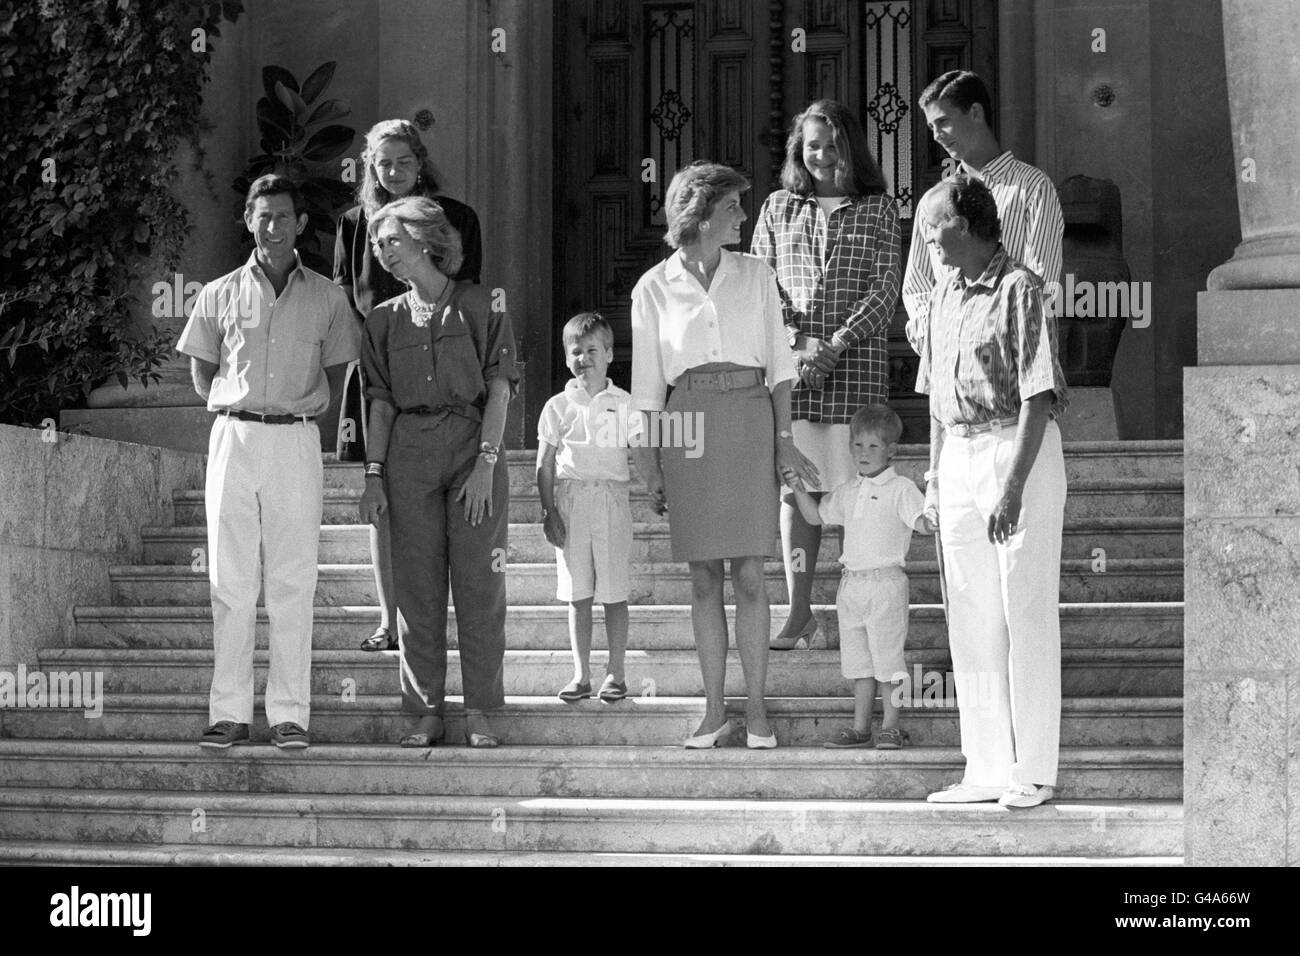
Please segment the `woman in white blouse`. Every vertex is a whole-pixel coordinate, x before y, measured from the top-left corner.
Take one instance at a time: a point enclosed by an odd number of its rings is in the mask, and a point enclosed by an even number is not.
[[[698,750],[720,744],[729,732],[724,696],[728,634],[723,596],[724,560],[729,558],[736,605],[736,639],[747,688],[747,746],[760,750],[777,746],[764,706],[770,615],[764,570],[765,557],[775,553],[779,514],[778,474],[815,482],[818,472],[793,444],[789,394],[796,374],[786,338],[775,274],[762,259],[722,249],[739,242],[746,215],[739,200],[749,181],[727,166],[699,162],[677,172],[666,193],[667,243],[678,251],[642,275],[632,293],[633,357],[632,404],[644,413],[646,441],[637,447],[638,467],[658,513],[668,512],[674,560],[689,562],[692,584],[692,621],[707,700],[705,717],[685,747]]]

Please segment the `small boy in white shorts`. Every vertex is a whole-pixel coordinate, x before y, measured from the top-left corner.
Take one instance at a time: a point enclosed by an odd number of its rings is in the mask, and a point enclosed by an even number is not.
[[[557,695],[568,703],[592,697],[590,666],[593,600],[603,603],[609,656],[606,676],[597,696],[608,704],[625,698],[627,691],[624,669],[627,642],[632,526],[629,496],[631,477],[628,462],[629,444],[642,433],[641,414],[632,408],[630,394],[612,383],[605,374],[613,358],[614,339],[611,327],[598,313],[578,313],[566,323],[562,335],[568,365],[574,377],[563,392],[549,399],[539,419],[537,477],[546,538],[557,550],[557,599],[569,602],[570,642],[574,660],[574,677]]]
[[[882,727],[876,741],[876,749],[900,749],[908,735],[898,727],[899,708],[892,689],[907,675],[904,655],[909,609],[908,581],[904,568],[913,530],[932,535],[936,529],[924,513],[924,497],[914,482],[898,474],[889,466],[904,428],[898,415],[884,405],[870,405],[857,410],[850,425],[850,445],[859,475],[837,487],[819,502],[801,488],[793,489],[799,511],[810,525],[841,525],[844,529],[841,559],[843,573],[837,594],[842,675],[853,682],[855,703],[853,727],[842,730],[825,746],[835,748],[871,746],[871,718],[878,681],[883,711]]]

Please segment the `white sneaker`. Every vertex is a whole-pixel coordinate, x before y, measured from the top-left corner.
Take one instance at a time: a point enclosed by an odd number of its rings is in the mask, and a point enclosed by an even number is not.
[[[1053,798],[1055,789],[1051,786],[1045,786],[1037,787],[1026,784],[1010,785],[997,801],[1002,806],[1021,808],[1028,808],[1037,806]]]
[[[1003,788],[997,787],[985,787],[970,785],[963,783],[957,783],[948,786],[941,790],[928,795],[927,802],[936,803],[965,803],[988,802],[998,800],[1003,794]]]

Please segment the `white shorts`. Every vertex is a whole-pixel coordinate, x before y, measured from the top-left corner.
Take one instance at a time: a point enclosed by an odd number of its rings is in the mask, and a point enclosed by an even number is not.
[[[794,444],[818,469],[820,480],[817,488],[809,487],[809,491],[830,491],[853,478],[858,474],[850,443],[850,426],[846,424],[832,424],[794,420],[791,426]]]
[[[840,636],[842,675],[849,680],[872,678],[888,683],[906,676],[904,649],[908,625],[909,601],[908,577],[901,567],[891,567],[868,571],[844,571],[838,590],[836,602]]]
[[[569,603],[593,598],[598,603],[613,604],[627,601],[630,590],[630,552],[633,533],[628,484],[609,481],[582,482],[569,480],[558,480],[555,489],[556,507],[566,529],[565,547],[556,549],[557,571],[557,599]]]

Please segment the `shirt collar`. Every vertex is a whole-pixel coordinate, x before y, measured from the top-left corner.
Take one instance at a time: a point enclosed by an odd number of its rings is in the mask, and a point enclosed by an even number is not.
[[[994,288],[1009,258],[1004,246],[999,242],[992,257],[980,276],[973,280],[967,281],[959,269],[956,274],[958,286],[964,289],[973,286],[982,286],[990,289]]]
[[[975,170],[963,163],[963,167],[971,174],[982,180],[997,180],[1005,175],[1015,161],[1011,151],[1006,150],[991,160],[980,170]]]
[[[256,277],[266,278],[266,274],[258,262],[255,248],[246,263],[246,268]],[[302,272],[302,263],[298,250],[294,249],[293,253],[295,262],[293,266],[286,277],[286,283],[294,274]]]
[[[610,391],[614,383],[607,377],[601,390],[593,396],[589,394],[578,378],[571,378],[566,384],[565,389],[571,400],[581,404],[587,404]]]
[[[858,475],[859,488],[865,488],[872,485],[877,486],[883,485],[893,480],[896,476],[896,472],[891,465],[887,465],[879,474],[873,477]]]
[[[665,264],[665,277],[671,281],[681,279],[691,278],[682,260],[679,249],[671,255]],[[714,275],[714,280],[723,275],[735,271],[737,267],[734,258],[735,254],[724,248],[721,252],[720,262]]]

